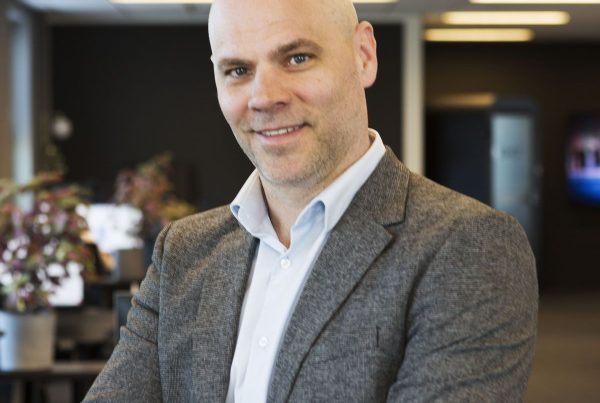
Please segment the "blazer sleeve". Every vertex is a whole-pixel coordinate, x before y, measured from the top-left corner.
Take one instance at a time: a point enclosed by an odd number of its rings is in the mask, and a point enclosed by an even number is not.
[[[412,296],[408,316],[407,342],[404,359],[395,381],[388,393],[388,402],[518,402],[524,399],[534,348],[537,324],[538,293],[535,263],[527,238],[516,220],[502,213],[490,212],[466,219],[457,225],[425,268]]]
[[[123,403],[142,402],[162,402],[157,346],[160,296],[160,277],[164,245],[170,224],[159,234],[154,248],[153,263],[149,266],[146,276],[141,284],[140,289],[132,299],[132,306],[128,315],[127,322],[120,330],[120,339],[105,367],[96,379],[83,402]]]

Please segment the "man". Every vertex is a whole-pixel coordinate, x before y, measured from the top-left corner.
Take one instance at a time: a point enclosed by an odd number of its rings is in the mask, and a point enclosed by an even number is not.
[[[538,305],[534,262],[526,237],[514,219],[409,172],[369,127],[364,90],[374,82],[377,70],[376,47],[372,25],[358,21],[350,0],[217,0],[210,11],[209,30],[219,103],[235,137],[256,168],[232,204],[175,222],[163,230],[156,244],[153,262],[137,296],[119,344],[85,401],[245,402],[516,401],[523,399],[533,352]]]

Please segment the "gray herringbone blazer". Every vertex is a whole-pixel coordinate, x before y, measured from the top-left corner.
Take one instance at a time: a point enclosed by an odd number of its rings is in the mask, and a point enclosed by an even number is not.
[[[514,219],[408,171],[389,150],[373,174],[357,194],[348,209],[330,235],[303,290],[284,337],[273,372],[268,398],[268,402],[430,402],[515,402],[523,399],[533,353],[537,310],[537,284],[533,258],[526,237]],[[162,232],[155,247],[154,262],[134,299],[127,325],[121,331],[121,341],[85,399],[89,402],[223,402],[227,392],[230,367],[235,347],[241,306],[257,242],[242,229],[225,206],[175,222]]]

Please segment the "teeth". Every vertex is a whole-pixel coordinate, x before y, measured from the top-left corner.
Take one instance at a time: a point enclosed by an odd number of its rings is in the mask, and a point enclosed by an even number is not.
[[[268,131],[264,131],[260,132],[260,134],[271,137],[273,136],[277,136],[284,135],[299,129],[302,126],[296,126],[294,127],[286,128],[275,130]]]

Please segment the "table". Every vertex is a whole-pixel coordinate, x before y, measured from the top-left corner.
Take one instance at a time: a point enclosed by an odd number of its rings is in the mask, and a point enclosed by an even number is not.
[[[58,381],[70,381],[73,388],[73,397],[75,401],[80,402],[95,379],[105,365],[105,361],[56,361],[49,370],[19,371],[10,372],[0,371],[0,381],[7,380],[15,383],[22,382],[25,386],[24,403],[39,403],[43,402],[43,386],[48,383]]]

